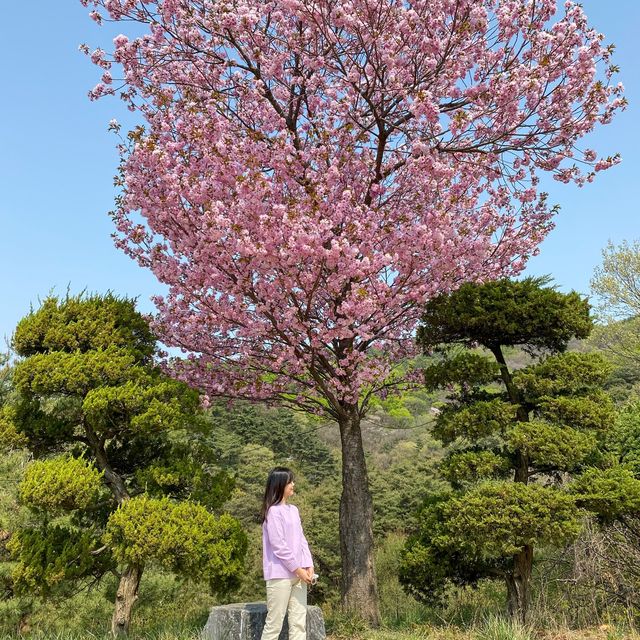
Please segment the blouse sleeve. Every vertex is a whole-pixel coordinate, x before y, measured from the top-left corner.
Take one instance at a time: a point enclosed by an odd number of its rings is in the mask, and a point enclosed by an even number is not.
[[[313,566],[313,561],[312,556],[306,538],[303,533],[302,540],[302,545],[304,556],[305,556],[303,566],[305,567],[309,567]]]
[[[296,509],[298,522],[300,527],[301,545],[304,557],[302,567],[309,567],[313,566],[313,561],[311,553],[309,547],[308,542],[302,528],[301,520],[297,508]]]
[[[266,525],[266,529],[268,540],[274,554],[292,574],[300,566],[296,560],[293,552],[286,538],[286,530],[284,520],[278,512],[267,514]]]

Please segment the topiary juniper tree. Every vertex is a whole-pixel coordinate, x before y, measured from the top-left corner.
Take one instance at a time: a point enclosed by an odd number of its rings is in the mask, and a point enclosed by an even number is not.
[[[216,467],[213,452],[200,444],[206,438],[190,439],[191,434],[207,427],[199,412],[197,393],[182,383],[168,378],[154,364],[156,341],[143,317],[135,310],[134,301],[108,296],[47,298],[40,307],[21,320],[13,337],[13,346],[20,359],[14,366],[15,396],[4,419],[12,424],[3,432],[20,441],[37,458],[27,468],[20,487],[20,500],[34,511],[31,525],[13,532],[7,545],[17,563],[13,578],[15,589],[45,595],[67,592],[73,583],[98,580],[111,571],[119,578],[112,627],[113,634],[127,633],[144,566],[153,562],[178,573],[209,582],[212,588],[221,592],[236,584],[246,547],[246,538],[237,521],[226,515],[215,517],[210,511],[228,498],[232,483],[227,475]]]
[[[450,449],[440,468],[454,489],[448,494],[434,497],[422,510],[419,530],[406,545],[401,578],[407,590],[422,600],[437,599],[447,581],[457,584],[474,584],[482,577],[502,577],[507,584],[509,614],[524,621],[527,612],[534,548],[543,544],[562,544],[578,535],[584,513],[610,520],[640,508],[640,483],[627,468],[617,465],[614,453],[608,449],[608,437],[614,427],[615,413],[612,401],[601,389],[611,368],[599,354],[565,353],[570,338],[586,338],[591,328],[588,303],[576,293],[562,294],[547,286],[547,279],[531,278],[520,281],[503,280],[481,285],[466,284],[452,294],[440,296],[427,304],[417,339],[426,352],[436,348],[444,357],[424,371],[428,387],[452,389],[449,401],[437,418],[433,433]],[[521,346],[535,362],[516,371],[506,362],[505,348]]]

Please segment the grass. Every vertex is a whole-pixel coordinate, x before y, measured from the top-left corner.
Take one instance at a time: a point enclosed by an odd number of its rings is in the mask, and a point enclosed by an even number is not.
[[[381,558],[381,570],[387,574],[381,591],[381,612],[384,623],[381,629],[371,630],[361,620],[348,616],[326,602],[323,607],[329,640],[640,640],[640,636],[629,629],[633,618],[607,615],[591,616],[582,629],[572,630],[572,626],[581,625],[581,618],[567,618],[561,604],[575,607],[579,604],[571,598],[556,598],[553,610],[546,601],[531,610],[531,627],[515,625],[503,616],[505,593],[501,584],[490,581],[481,582],[475,589],[453,589],[441,607],[432,607],[416,602],[403,592],[394,575],[395,567],[391,548],[388,559]],[[136,606],[133,619],[130,640],[199,640],[199,635],[206,622],[209,607],[216,602],[192,583],[177,581],[173,576],[156,571],[147,574],[147,586]],[[31,629],[20,637],[12,631],[16,628],[16,612],[11,613],[12,623],[8,621],[8,611],[0,607],[0,640],[110,640],[109,629],[116,584],[106,581],[99,587],[56,602],[33,602],[33,613],[29,618]],[[613,619],[616,624],[600,624]],[[400,544],[393,540],[389,544]]]
[[[334,621],[334,629],[327,640],[640,640],[640,636],[636,632],[609,625],[577,630],[561,629],[540,631],[513,623],[499,616],[490,615],[483,622],[470,627],[463,627],[455,625],[413,625],[409,628],[401,629],[384,628],[376,630],[367,629],[360,621]],[[34,631],[25,636],[0,633],[0,640],[15,640],[24,638],[30,640],[112,640],[108,633],[69,630],[53,632]],[[162,629],[134,632],[130,635],[131,640],[199,640],[199,628],[175,626]]]
[[[566,629],[546,630],[539,630],[512,622],[500,616],[490,615],[482,622],[469,627],[462,627],[454,625],[416,625],[408,629],[389,629],[369,630],[341,627],[328,636],[328,640],[640,640],[640,636],[636,632],[611,625],[575,630]]]
[[[476,640],[532,640],[534,633],[532,629],[520,623],[509,620],[503,617],[492,615],[485,622],[478,630],[475,635]]]

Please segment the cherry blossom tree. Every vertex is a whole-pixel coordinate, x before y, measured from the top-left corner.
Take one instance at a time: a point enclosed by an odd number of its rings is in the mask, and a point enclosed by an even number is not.
[[[373,557],[372,511],[360,426],[373,396],[400,388],[412,377],[404,364],[414,351],[414,328],[424,302],[463,283],[518,274],[550,228],[554,211],[538,188],[541,171],[579,186],[619,160],[576,146],[581,138],[624,106],[621,86],[612,82],[611,47],[588,25],[581,6],[569,1],[558,14],[555,0],[82,0],[95,20],[137,23],[135,36],[117,35],[112,52],[84,49],[104,72],[91,98],[117,93],[145,122],[124,138],[115,221],[117,244],[168,286],[168,294],[157,298],[157,328],[167,345],[183,348],[187,356],[172,363],[174,373],[211,396],[283,403],[332,418],[341,429],[343,489],[340,516],[344,606],[376,624],[378,615]],[[114,67],[123,71],[121,81],[111,76]]]

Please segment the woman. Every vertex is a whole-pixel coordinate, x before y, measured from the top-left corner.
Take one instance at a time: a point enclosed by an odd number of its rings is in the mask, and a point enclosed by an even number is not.
[[[277,640],[281,630],[285,614],[288,614],[289,640],[306,640],[306,631],[307,584],[311,584],[314,574],[313,561],[302,528],[298,509],[286,501],[293,495],[295,483],[292,471],[284,467],[276,467],[268,475],[261,513],[263,533],[263,568],[267,594],[267,617],[261,640]]]

